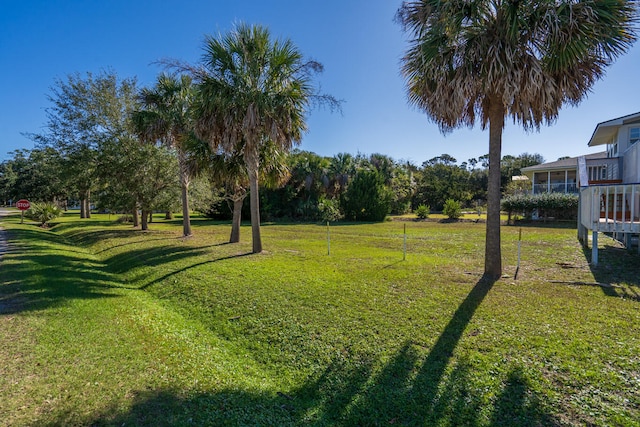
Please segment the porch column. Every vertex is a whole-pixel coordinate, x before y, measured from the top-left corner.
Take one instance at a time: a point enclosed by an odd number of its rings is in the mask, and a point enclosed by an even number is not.
[[[568,170],[565,170],[565,188],[564,193],[567,194],[568,190]]]
[[[535,194],[535,178],[536,174],[537,173],[533,172],[532,181],[532,193],[530,194]]]
[[[551,191],[551,183],[550,179],[551,173],[549,170],[547,173],[547,193],[550,193]]]
[[[592,235],[592,263],[591,261],[592,266],[597,267],[598,263],[598,232],[593,230]]]

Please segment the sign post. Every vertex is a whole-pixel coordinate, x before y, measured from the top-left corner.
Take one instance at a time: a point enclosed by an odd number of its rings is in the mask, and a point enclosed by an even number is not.
[[[516,270],[514,276],[514,280],[517,280],[517,278],[520,266],[521,254],[521,244],[522,228],[520,228],[519,231],[517,249],[517,265]]]
[[[24,211],[28,210],[31,206],[29,201],[25,199],[22,199],[17,202],[16,201],[16,206],[21,212],[21,224],[23,223],[24,213]]]

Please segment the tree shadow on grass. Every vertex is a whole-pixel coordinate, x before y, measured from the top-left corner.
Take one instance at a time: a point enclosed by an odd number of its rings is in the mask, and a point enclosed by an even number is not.
[[[159,277],[152,280],[139,287],[139,289],[146,289],[171,277],[193,268],[217,262],[243,257],[254,255],[253,252],[247,252],[217,258],[196,263],[187,266],[180,269],[172,270],[171,272]]]
[[[144,266],[153,267],[186,259],[206,254],[208,246],[200,247],[178,247],[171,244],[166,246],[157,246],[126,251],[112,256],[104,260],[105,269],[114,274],[121,274],[126,273],[136,268]]]
[[[63,233],[69,229],[76,229],[84,227],[82,226],[101,227],[108,227],[113,226],[116,221],[116,217],[112,220],[107,220],[85,219],[75,219],[69,222],[62,222],[54,221],[50,222],[50,227],[56,231],[56,233]]]
[[[87,253],[69,244],[65,239],[50,231],[39,229],[35,227],[32,229],[14,229],[9,231],[5,231],[5,235],[9,246],[8,251],[12,252],[19,251],[28,244],[31,252],[34,248],[37,249],[45,245],[55,245],[59,247],[63,247],[66,252],[76,253],[78,254],[85,255]]]
[[[164,231],[147,230],[143,231],[135,228],[129,228],[125,229],[91,229],[87,230],[83,229],[75,230],[61,235],[78,245],[83,246],[90,246],[96,243],[108,240],[129,239],[135,236],[140,236],[145,235],[147,238],[139,240],[135,242],[127,242],[122,245],[137,243],[141,243],[149,241],[172,239],[175,233]],[[155,238],[148,238],[152,235],[158,235],[163,237]]]
[[[589,264],[591,272],[596,282],[610,286],[600,286],[604,294],[608,296],[640,301],[640,255],[635,251],[630,251],[624,248],[614,245],[605,244],[604,247],[598,247],[598,265],[596,266]],[[583,248],[583,252],[587,261],[590,262],[592,258],[592,248]]]
[[[316,401],[325,402],[313,410],[320,415],[316,425],[401,425],[405,426],[464,425],[544,426],[558,424],[551,416],[547,415],[540,399],[532,392],[524,375],[517,368],[509,374],[506,385],[491,411],[493,416],[488,424],[482,409],[491,405],[482,391],[483,387],[473,387],[474,366],[463,358],[456,358],[454,363],[454,352],[474,314],[495,283],[492,279],[481,278],[458,308],[426,356],[424,347],[418,343],[406,342],[389,362],[374,376],[366,376],[372,367],[361,368],[346,374],[339,369],[335,375],[329,371],[316,382],[307,386],[302,394],[317,394]],[[324,394],[327,384],[340,384],[344,384],[340,389]]]
[[[523,369],[517,367],[509,372],[504,388],[495,403],[491,423],[492,426],[510,425],[513,426],[551,426],[560,424],[560,422],[545,412],[545,406],[541,398],[532,391],[529,380]]]
[[[373,377],[365,375],[372,368],[356,370],[353,374],[339,369],[337,375],[329,371],[315,383],[308,385],[303,394],[317,394],[314,400],[328,402],[315,409],[318,414],[318,425],[387,425],[391,424],[413,426],[443,425],[486,425],[481,416],[481,409],[487,405],[485,397],[478,389],[471,388],[474,367],[463,359],[453,360],[454,352],[474,314],[494,284],[493,280],[481,279],[464,300],[425,357],[425,348],[418,343],[407,342],[383,368]],[[496,415],[496,425],[552,425],[551,419],[545,416],[539,405],[534,403],[524,408],[515,396],[504,396],[504,400],[528,416],[524,422],[510,419],[507,413]],[[342,388],[322,396],[328,384],[343,384]]]
[[[454,358],[453,354],[476,310],[492,287],[493,282],[484,280],[477,283],[462,303],[433,346],[429,349],[411,341],[405,342],[383,367],[375,356],[363,354],[352,357],[338,357],[319,375],[288,394],[272,391],[272,393],[240,390],[200,393],[172,390],[152,390],[138,393],[129,412],[108,411],[89,420],[89,425],[146,425],[163,426],[198,425],[359,426],[425,426],[438,425],[461,426],[546,426],[560,425],[548,412],[544,400],[533,391],[525,371],[517,366],[509,366],[504,372],[503,386],[496,395],[488,395],[483,385],[477,383],[476,376],[487,376],[486,372],[476,373],[472,362],[463,357]],[[73,421],[62,414],[59,423]]]
[[[13,314],[25,311],[36,311],[64,304],[67,300],[109,297],[117,296],[116,288],[132,288],[123,283],[123,275],[141,269],[139,275],[131,280],[140,288],[137,282],[143,280],[143,288],[170,276],[202,264],[247,255],[243,254],[199,262],[189,261],[189,265],[158,278],[145,267],[151,267],[153,272],[163,272],[153,268],[209,254],[211,246],[189,247],[170,245],[130,250],[115,255],[101,262],[87,260],[87,253],[67,244],[65,239],[53,233],[40,230],[18,229],[10,232],[10,246],[0,265],[0,314]],[[117,234],[125,230],[110,230]],[[126,236],[130,236],[130,231],[125,231]]]
[[[12,256],[0,265],[0,314],[15,314],[21,312],[42,310],[64,304],[67,300],[78,299],[110,298],[119,296],[116,289],[121,287],[113,276],[96,269],[87,269],[87,262],[72,256],[56,254],[31,254]]]
[[[196,393],[173,390],[148,390],[137,392],[129,411],[119,413],[117,409],[110,409],[87,420],[79,420],[71,413],[60,414],[50,426],[79,424],[97,426],[241,426],[386,426],[390,425],[405,426],[483,426],[544,427],[561,425],[558,421],[548,414],[540,397],[533,392],[525,375],[517,367],[508,373],[507,381],[493,403],[487,403],[482,396],[466,389],[471,369],[468,365],[455,368],[443,386],[435,408],[422,408],[417,399],[405,393],[413,387],[395,381],[388,383],[376,383],[376,387],[387,387],[385,394],[376,397],[374,402],[371,395],[375,390],[367,389],[370,380],[367,367],[344,370],[334,368],[323,379],[331,383],[313,384],[323,387],[310,396],[306,394],[265,393],[237,390],[206,393]],[[343,389],[335,385],[333,381],[344,383]]]

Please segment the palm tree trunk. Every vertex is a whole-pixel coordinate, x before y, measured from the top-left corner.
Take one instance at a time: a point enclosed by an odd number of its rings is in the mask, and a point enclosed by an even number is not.
[[[243,204],[244,197],[240,198],[233,198],[233,213],[231,234],[230,236],[229,243],[238,243],[240,240],[241,213]]]
[[[250,207],[252,231],[252,253],[258,253],[262,252],[262,246],[260,230],[259,192],[258,187],[259,154],[258,151],[257,144],[250,144],[248,140],[244,153],[244,159],[246,164],[250,186]]]
[[[500,223],[500,209],[501,193],[500,189],[501,179],[500,167],[502,134],[504,126],[504,108],[501,100],[498,96],[498,100],[493,100],[489,113],[489,128],[490,132],[489,151],[489,165],[486,232],[485,251],[485,267],[484,274],[487,278],[498,279],[502,275],[501,252]]]
[[[147,210],[143,209],[142,211],[141,218],[141,230],[148,230],[148,221],[149,213]]]
[[[191,236],[192,234],[190,219],[189,205],[188,198],[188,189],[190,182],[187,167],[185,155],[183,151],[179,150],[178,156],[180,173],[181,194],[182,202],[183,224],[183,237]]]

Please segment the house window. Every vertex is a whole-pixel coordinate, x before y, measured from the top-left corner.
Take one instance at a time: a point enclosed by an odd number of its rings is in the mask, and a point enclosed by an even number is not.
[[[617,143],[607,144],[608,151],[607,149],[608,156],[609,158],[616,157],[617,157],[618,153],[618,145]]]
[[[637,128],[630,128],[630,137],[629,144],[632,145],[639,141],[640,139],[640,127],[635,127]]]

